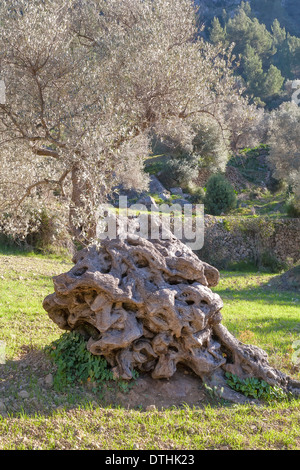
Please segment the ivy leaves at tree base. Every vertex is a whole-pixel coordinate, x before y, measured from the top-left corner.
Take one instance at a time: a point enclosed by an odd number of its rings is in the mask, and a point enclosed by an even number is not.
[[[234,390],[243,394],[248,397],[256,399],[260,399],[264,401],[279,400],[283,400],[288,398],[288,394],[285,393],[284,390],[279,387],[275,386],[271,386],[266,382],[257,378],[253,377],[249,377],[245,379],[241,379],[236,375],[226,371],[225,375],[227,379],[227,384]]]
[[[103,382],[108,381],[113,379],[113,375],[104,357],[92,355],[86,348],[86,342],[82,335],[76,332],[66,332],[57,340],[45,347],[45,351],[56,365],[57,369],[54,379],[54,388],[58,391],[63,391],[68,385],[83,384],[90,382],[94,382],[100,389]]]

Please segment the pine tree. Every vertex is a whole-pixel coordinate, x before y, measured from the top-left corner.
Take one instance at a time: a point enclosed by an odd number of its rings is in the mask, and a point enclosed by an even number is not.
[[[210,34],[209,38],[211,43],[216,44],[221,43],[225,43],[226,39],[226,30],[225,28],[223,29],[218,18],[214,17],[210,30]]]
[[[270,98],[279,93],[282,87],[284,82],[284,78],[281,73],[279,69],[275,66],[271,65],[268,71],[265,75],[264,86],[264,91],[262,96],[265,98]]]
[[[260,97],[261,85],[264,78],[262,59],[257,55],[255,51],[249,44],[246,48],[245,54],[243,58],[243,76],[245,77],[249,93],[257,97]]]
[[[272,32],[273,36],[273,41],[275,46],[280,47],[281,47],[286,40],[287,38],[286,28],[281,28],[280,21],[279,23],[278,19],[275,19],[271,27]]]

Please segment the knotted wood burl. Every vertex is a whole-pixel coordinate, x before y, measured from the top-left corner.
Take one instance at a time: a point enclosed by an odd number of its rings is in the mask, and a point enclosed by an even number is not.
[[[206,382],[222,388],[226,385],[223,371],[229,371],[241,377],[255,376],[273,385],[278,385],[299,395],[300,388],[299,384],[281,372],[271,367],[265,352],[259,348],[241,343],[221,324],[222,298],[211,289],[219,283],[219,273],[217,269],[202,261],[184,244],[174,236],[167,240],[148,240],[129,233],[126,238],[120,236],[114,240],[103,240],[100,247],[92,246],[77,253],[74,259],[75,266],[68,272],[54,277],[55,292],[45,298],[43,305],[50,317],[61,329],[81,332],[87,338],[87,348],[93,355],[103,355],[112,368],[116,377],[131,379],[133,370],[151,373],[154,379],[169,378],[174,374],[179,363],[191,369]]]

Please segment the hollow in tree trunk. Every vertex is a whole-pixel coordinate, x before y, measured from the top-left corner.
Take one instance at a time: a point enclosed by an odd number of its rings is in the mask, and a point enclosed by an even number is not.
[[[135,235],[125,234],[120,231],[116,240],[102,240],[100,248],[92,246],[77,253],[74,259],[75,266],[68,272],[54,278],[55,293],[45,298],[43,305],[50,317],[61,329],[81,332],[87,338],[87,348],[92,354],[104,356],[117,377],[130,380],[134,370],[150,373],[154,379],[171,378],[179,363],[190,369],[225,399],[243,403],[247,399],[227,386],[225,373],[230,372],[242,378],[255,377],[263,380],[272,386],[276,385],[296,395],[300,395],[300,383],[270,366],[266,352],[257,347],[241,343],[223,326],[221,312],[223,305],[221,297],[210,289],[219,283],[219,271],[198,258],[190,249],[174,236],[168,240],[149,240]]]

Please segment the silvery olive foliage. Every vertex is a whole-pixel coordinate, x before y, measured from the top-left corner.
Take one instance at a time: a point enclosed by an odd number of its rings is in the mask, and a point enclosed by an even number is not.
[[[275,176],[279,179],[285,181],[292,189],[294,193],[294,206],[300,211],[300,106],[293,102],[282,103],[278,110],[274,110],[270,115],[269,120],[269,138],[270,149],[269,160],[275,171]]]
[[[236,153],[240,150],[246,147],[252,148],[262,143],[264,143],[267,135],[268,127],[268,114],[264,109],[253,104],[249,104],[246,100],[240,100],[234,103],[229,103],[226,110],[227,124],[230,130],[230,138],[231,148],[234,153]]]
[[[6,103],[0,105],[0,200],[1,230],[13,235],[24,236],[30,231],[38,228],[40,213],[46,208],[48,214],[55,216],[58,224],[68,225],[72,234],[89,240],[93,237],[96,208],[106,200],[112,188],[121,182],[125,186],[143,190],[147,185],[147,178],[143,170],[143,161],[150,153],[150,135],[165,136],[169,131],[176,135],[185,145],[192,142],[197,132],[197,126],[203,127],[213,119],[228,144],[230,139],[228,107],[248,106],[235,84],[232,67],[231,52],[204,42],[197,29],[195,8],[191,0],[67,0],[15,0],[0,4],[0,77],[6,83]]]

